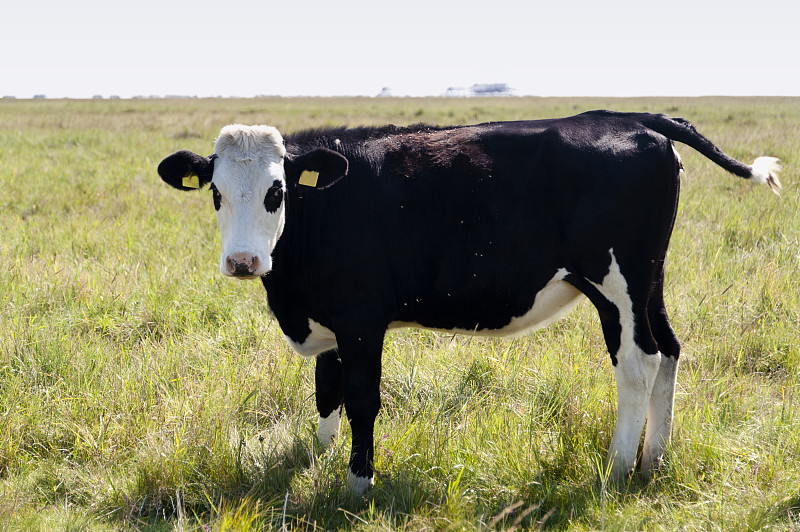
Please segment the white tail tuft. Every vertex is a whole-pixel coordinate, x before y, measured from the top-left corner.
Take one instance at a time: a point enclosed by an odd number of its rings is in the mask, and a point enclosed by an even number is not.
[[[766,182],[774,193],[780,195],[782,188],[780,181],[777,174],[781,169],[778,158],[772,157],[758,157],[754,162],[751,168],[751,179],[762,184]]]

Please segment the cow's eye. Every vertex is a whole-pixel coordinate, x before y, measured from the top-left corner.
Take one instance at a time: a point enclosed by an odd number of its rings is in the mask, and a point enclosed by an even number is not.
[[[210,187],[210,188],[212,192],[215,210],[219,210],[220,209],[222,197],[220,193],[214,184],[212,183]]]
[[[264,201],[264,205],[267,211],[271,213],[276,212],[280,206],[283,198],[283,191],[281,181],[275,181],[266,194]]]

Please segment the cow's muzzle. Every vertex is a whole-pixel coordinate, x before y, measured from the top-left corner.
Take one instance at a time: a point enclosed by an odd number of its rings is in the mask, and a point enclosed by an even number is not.
[[[235,253],[227,256],[224,263],[225,267],[224,273],[230,276],[246,279],[254,278],[260,275],[261,263],[259,257],[248,253]]]

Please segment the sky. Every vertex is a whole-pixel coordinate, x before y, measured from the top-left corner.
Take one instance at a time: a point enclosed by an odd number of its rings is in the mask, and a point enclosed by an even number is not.
[[[178,1],[40,0],[5,4],[0,40],[0,96],[69,98],[183,95],[204,97],[273,95],[292,96],[376,95],[386,86],[394,96],[438,96],[451,87],[468,87],[478,83],[508,83],[517,95],[556,96],[607,96],[800,95],[800,3],[793,0],[673,0],[665,3],[648,0],[494,0],[474,1],[286,0]]]

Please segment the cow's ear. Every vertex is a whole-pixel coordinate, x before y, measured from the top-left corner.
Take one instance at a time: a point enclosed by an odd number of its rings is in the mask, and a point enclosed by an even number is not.
[[[211,182],[213,176],[215,155],[204,157],[187,150],[180,150],[162,160],[158,166],[158,172],[163,181],[175,188],[182,190],[191,190],[198,189]]]
[[[348,173],[349,164],[347,159],[339,153],[325,148],[318,148],[309,152],[293,157],[287,154],[284,160],[284,166],[287,182],[292,185],[297,185],[309,188],[324,189],[334,184]]]

